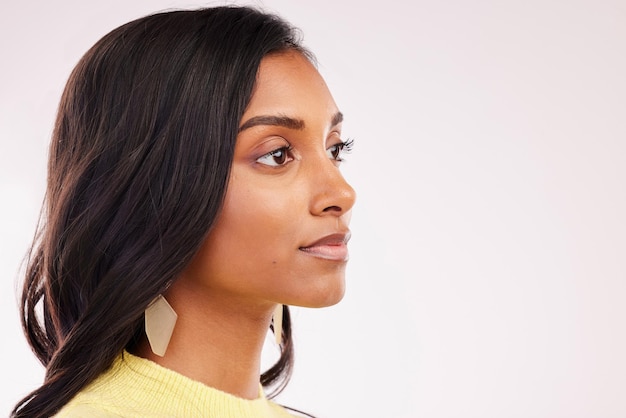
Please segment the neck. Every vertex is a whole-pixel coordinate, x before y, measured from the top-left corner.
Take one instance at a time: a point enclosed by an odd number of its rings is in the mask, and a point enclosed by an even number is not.
[[[212,295],[205,290],[196,288],[183,280],[178,280],[164,296],[179,316],[165,355],[161,357],[154,354],[146,340],[139,348],[137,354],[156,363],[209,386],[245,399],[256,399],[259,395],[260,365],[262,350],[271,318],[273,308],[272,304],[252,307],[240,300],[236,300],[220,295]]]

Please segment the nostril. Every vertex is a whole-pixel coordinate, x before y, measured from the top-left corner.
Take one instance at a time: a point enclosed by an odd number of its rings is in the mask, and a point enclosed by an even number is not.
[[[343,210],[338,206],[330,206],[326,208],[325,207],[324,212],[340,212]]]

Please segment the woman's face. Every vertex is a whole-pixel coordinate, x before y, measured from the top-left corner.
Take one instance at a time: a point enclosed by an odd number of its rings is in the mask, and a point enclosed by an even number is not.
[[[341,115],[324,81],[311,63],[298,52],[287,52],[268,56],[262,60],[254,93],[241,121],[229,183],[223,208],[206,241],[183,275],[214,296],[221,295],[263,303],[281,303],[300,306],[319,307],[335,304],[343,297],[345,285],[344,278],[348,256],[346,244],[350,236],[349,228],[350,212],[355,200],[355,192],[345,181],[339,170],[344,144],[341,135]]]

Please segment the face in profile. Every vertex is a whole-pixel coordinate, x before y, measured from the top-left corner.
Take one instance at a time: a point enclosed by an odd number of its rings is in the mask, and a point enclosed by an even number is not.
[[[354,190],[347,184],[340,172],[340,164],[345,145],[341,135],[342,116],[321,76],[307,58],[296,52],[285,52],[267,56],[262,60],[252,98],[241,120],[230,178],[222,210],[201,249],[181,277],[199,291],[215,297],[252,304],[282,303],[297,306],[320,307],[337,303],[344,295],[350,213],[355,200]]]

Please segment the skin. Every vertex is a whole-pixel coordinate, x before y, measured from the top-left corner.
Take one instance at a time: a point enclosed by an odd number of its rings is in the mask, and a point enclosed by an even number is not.
[[[341,115],[323,79],[313,65],[299,53],[290,51],[266,56],[261,63],[253,95],[241,122],[224,206],[203,246],[165,296],[178,315],[178,320],[164,358],[154,355],[146,342],[141,348],[139,354],[175,371],[213,387],[243,398],[256,399],[259,395],[260,356],[276,303],[310,307],[330,306],[341,300],[345,289],[346,245],[349,235],[350,212],[355,200],[355,193],[340,173],[337,152],[341,146]]]

